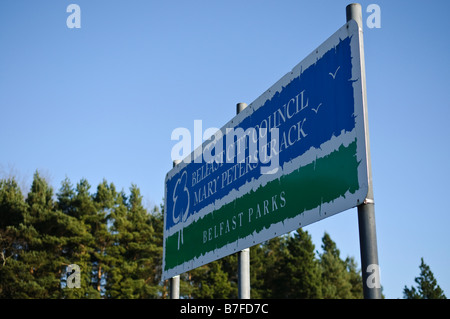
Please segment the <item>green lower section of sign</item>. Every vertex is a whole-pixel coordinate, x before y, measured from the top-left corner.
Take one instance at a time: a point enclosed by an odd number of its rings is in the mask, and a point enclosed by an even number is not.
[[[178,232],[168,237],[165,243],[165,270],[170,269],[228,244],[236,242],[240,238],[244,238],[268,228],[272,225],[297,216],[309,210],[314,209],[345,195],[347,192],[354,193],[359,189],[358,177],[357,173],[359,164],[356,158],[356,140],[347,147],[342,146],[337,150],[324,157],[270,182],[254,191],[248,193],[185,227],[182,232]]]

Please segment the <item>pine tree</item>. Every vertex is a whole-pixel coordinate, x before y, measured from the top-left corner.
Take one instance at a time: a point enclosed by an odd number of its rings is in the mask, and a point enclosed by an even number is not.
[[[351,298],[356,299],[362,299],[364,298],[363,293],[363,289],[361,273],[357,266],[357,264],[354,257],[347,257],[345,261],[347,271],[349,274],[349,278],[351,286]],[[383,294],[381,298],[384,298]]]
[[[266,296],[270,296],[270,292],[265,285],[264,278],[268,269],[271,270],[274,260],[274,259],[269,257],[270,252],[267,248],[270,241],[267,241],[261,244],[251,247],[250,252],[250,286],[251,288],[250,295],[252,299],[258,299],[263,298]]]
[[[110,268],[107,274],[108,298],[125,298],[129,299],[140,298],[156,298],[160,295],[161,287],[159,284],[160,278],[160,269],[162,250],[162,233],[161,237],[155,233],[155,227],[162,232],[162,224],[161,216],[157,215],[152,215],[142,206],[142,197],[139,189],[135,184],[130,189],[131,194],[128,201],[124,201],[122,195],[119,196],[118,205],[112,212],[112,217],[114,221],[111,229],[115,239],[114,245],[110,247],[107,253],[111,262]]]
[[[132,226],[133,241],[129,246],[129,250],[127,253],[128,260],[132,263],[136,270],[134,273],[134,282],[136,298],[155,298],[159,295],[160,288],[158,284],[160,280],[160,272],[157,271],[161,262],[162,247],[157,245],[154,225],[156,221],[153,217],[142,205],[142,197],[139,189],[136,185],[132,185],[130,189],[129,208],[129,212],[127,216],[129,221]],[[162,243],[162,240],[158,243]]]
[[[235,298],[237,297],[231,283],[226,272],[223,269],[223,259],[217,260],[208,264],[197,268],[189,272],[189,279],[192,289],[188,290],[189,294],[189,297],[196,299],[225,299],[234,297]]]
[[[100,224],[104,223],[103,216],[98,216],[96,206],[92,196],[89,191],[91,186],[86,179],[82,179],[77,183],[73,197],[71,200],[71,208],[68,212],[68,215],[79,221],[81,227],[78,229],[81,235],[77,238],[72,238],[79,241],[78,246],[72,247],[73,251],[73,259],[69,261],[72,264],[76,264],[80,267],[81,273],[81,288],[77,289],[65,289],[68,298],[86,298],[91,299],[100,298],[101,294],[98,288],[98,281],[96,280],[97,268],[97,258],[95,255],[99,250],[96,236],[105,226]],[[62,190],[66,190],[66,187],[63,183]]]
[[[151,241],[155,246],[153,251],[154,255],[153,266],[155,273],[155,277],[153,281],[153,285],[158,285],[159,293],[160,295],[162,287],[160,285],[161,281],[162,267],[163,243],[164,216],[162,210],[162,206],[160,209],[155,205],[150,213],[150,222],[152,226],[153,230]]]
[[[424,262],[423,258],[421,258],[421,263],[419,267],[420,271],[419,277],[414,278],[418,288],[412,286],[411,288],[404,287],[403,295],[405,299],[447,299],[443,291],[438,284],[429,266]]]
[[[62,213],[55,210],[55,204],[53,200],[53,190],[48,184],[46,180],[40,176],[39,172],[35,172],[30,191],[26,200],[28,207],[25,217],[25,226],[29,230],[24,233],[27,244],[27,248],[24,252],[23,257],[30,267],[29,271],[35,279],[31,282],[37,287],[36,294],[28,297],[35,298],[58,298],[61,296],[60,279],[64,260],[61,254],[61,248],[64,244],[64,217]]]
[[[105,295],[106,273],[108,269],[109,257],[107,253],[108,248],[113,244],[113,237],[108,228],[108,224],[111,218],[111,211],[115,205],[117,195],[114,184],[108,184],[106,180],[102,180],[104,181],[98,185],[96,194],[93,195],[93,199],[96,210],[96,214],[90,218],[91,232],[95,240],[95,247],[93,251],[91,259],[94,267],[92,275],[92,281],[96,289],[101,295]]]
[[[331,238],[328,233],[325,233],[322,239],[322,246],[323,252],[320,256],[320,262],[322,277],[322,297],[326,299],[345,299],[352,298],[350,276],[346,268],[346,264],[340,257],[340,252],[335,243]]]
[[[27,283],[33,280],[28,267],[27,263],[23,261],[22,256],[24,252],[27,248],[27,244],[21,233],[24,226],[24,221],[27,207],[24,201],[23,195],[14,178],[4,180],[0,180],[0,298],[27,298],[29,294],[32,294],[33,287],[29,287]]]
[[[53,190],[37,171],[33,177],[33,183],[25,201],[15,181],[1,181],[0,200],[0,214],[6,217],[2,222],[0,229],[2,248],[3,262],[0,276],[6,283],[1,285],[2,289],[1,296],[11,298],[61,298],[60,280],[64,258],[62,254],[62,247],[65,242],[66,227],[69,223],[63,214],[55,209],[55,204],[53,200]]]
[[[93,290],[91,286],[89,268],[90,270],[91,259],[90,255],[92,248],[91,248],[95,240],[88,227],[81,218],[83,215],[76,211],[76,204],[77,194],[69,179],[67,178],[61,183],[61,187],[56,195],[57,199],[56,205],[56,209],[60,211],[64,217],[65,224],[64,235],[64,244],[61,248],[62,257],[64,258],[62,274],[61,275],[61,286],[62,294],[61,298],[95,298],[99,296]],[[67,287],[67,267],[72,264],[79,265],[81,273],[81,288],[72,289]]]
[[[110,229],[110,231],[113,237],[113,244],[107,248],[107,254],[109,258],[107,275],[106,290],[106,298],[117,299],[122,297],[122,281],[124,280],[123,267],[125,261],[124,257],[126,250],[124,244],[129,238],[126,231],[128,222],[126,218],[127,213],[126,198],[124,192],[120,192],[116,200],[116,204],[111,212],[112,222]]]
[[[222,299],[227,298],[234,299],[238,298],[238,258],[239,260],[238,254],[240,253],[235,253],[220,259],[220,266],[226,275],[227,284],[226,282],[227,287],[226,293],[221,297]],[[250,257],[250,268],[252,268],[252,262]],[[252,281],[252,275],[250,271],[250,281]],[[250,253],[251,255],[252,248],[250,248]]]
[[[291,235],[282,238],[282,244],[279,248],[279,255],[272,268],[268,274],[269,278],[268,282],[272,292],[271,298],[290,298],[313,299],[321,297],[320,272],[318,262],[315,257],[314,249],[315,247],[308,232],[301,229],[299,229]]]
[[[25,209],[24,199],[21,191],[17,183],[14,178],[6,180],[0,180],[0,230],[5,230],[9,226],[17,227],[19,224],[24,222],[24,213]]]
[[[69,178],[66,177],[64,181],[61,182],[61,188],[60,188],[58,193],[57,194],[57,202],[56,204],[58,209],[62,211],[65,214],[70,216],[74,216],[73,208],[74,210],[73,201],[75,196],[75,192]]]
[[[251,273],[251,278],[255,278],[255,280],[251,282],[251,296],[257,298],[279,298],[280,291],[282,291],[283,287],[279,287],[281,278],[280,275],[284,264],[288,254],[287,245],[287,236],[280,236],[271,239],[259,245],[252,248],[251,253],[251,264],[256,264],[258,273],[253,274]],[[253,256],[257,256],[255,261]],[[253,290],[255,290],[255,295]]]

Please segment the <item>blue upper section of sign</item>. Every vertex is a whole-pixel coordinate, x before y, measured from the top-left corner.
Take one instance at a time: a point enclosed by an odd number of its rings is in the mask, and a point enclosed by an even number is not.
[[[334,136],[338,136],[343,132],[351,132],[355,127],[350,36],[338,42],[335,47],[326,52],[323,56],[293,79],[236,127],[245,131],[252,128],[278,128],[278,145],[268,145],[268,155],[278,154],[279,167],[303,154],[312,147],[317,148]],[[225,156],[223,164],[213,163],[208,165],[204,160],[200,163],[190,163],[166,182],[166,230],[170,228],[181,221],[185,221],[189,216],[229,194],[233,189],[237,190],[244,184],[260,177],[262,167],[269,167],[270,163],[260,163],[264,156],[259,152],[262,139],[259,136],[257,152],[252,154],[248,143],[243,163],[238,163],[235,156],[232,163],[226,163]],[[240,145],[235,138],[235,154]],[[274,135],[270,133],[266,143],[271,141]],[[221,149],[225,150],[226,144],[224,140]],[[256,163],[249,162],[256,159]]]

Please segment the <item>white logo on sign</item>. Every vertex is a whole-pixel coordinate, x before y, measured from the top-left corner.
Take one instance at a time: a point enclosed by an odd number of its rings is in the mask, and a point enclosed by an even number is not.
[[[183,244],[183,230],[184,226],[183,224],[186,220],[188,216],[189,208],[190,197],[189,192],[186,186],[187,182],[187,171],[184,171],[180,178],[177,181],[175,185],[173,194],[172,198],[173,200],[173,204],[172,217],[174,224],[178,224],[181,220],[182,226],[181,224],[182,228],[180,229],[178,241],[178,249],[180,249],[180,244]],[[182,187],[182,192],[187,194],[187,203],[185,207],[181,202],[181,208],[177,209],[177,203],[178,197],[177,193],[180,187]],[[184,176],[184,182],[182,181]],[[178,206],[180,206],[180,202],[179,204]]]

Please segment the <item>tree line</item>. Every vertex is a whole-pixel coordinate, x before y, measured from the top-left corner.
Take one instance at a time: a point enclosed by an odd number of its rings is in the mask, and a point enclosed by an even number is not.
[[[0,179],[0,298],[102,298],[106,299],[169,298],[169,282],[161,280],[164,206],[145,208],[138,186],[132,185],[127,193],[117,190],[114,184],[103,180],[93,193],[86,178],[75,185],[66,177],[56,194],[46,180],[36,171],[30,190],[25,197],[14,177]],[[299,229],[295,232],[275,238],[251,248],[251,298],[363,298],[361,273],[353,257],[342,258],[336,244],[326,232],[322,239],[321,251],[316,250],[308,231]],[[237,298],[237,254],[229,256],[182,274],[180,282],[180,298]],[[426,280],[416,280],[418,288],[404,288],[404,298],[419,298],[425,295],[419,284],[427,283],[428,289],[435,292],[439,288],[429,268],[423,261],[421,267],[428,271]],[[71,263],[78,265],[80,270],[80,288],[70,288],[68,267]],[[435,296],[445,297],[441,289]]]

